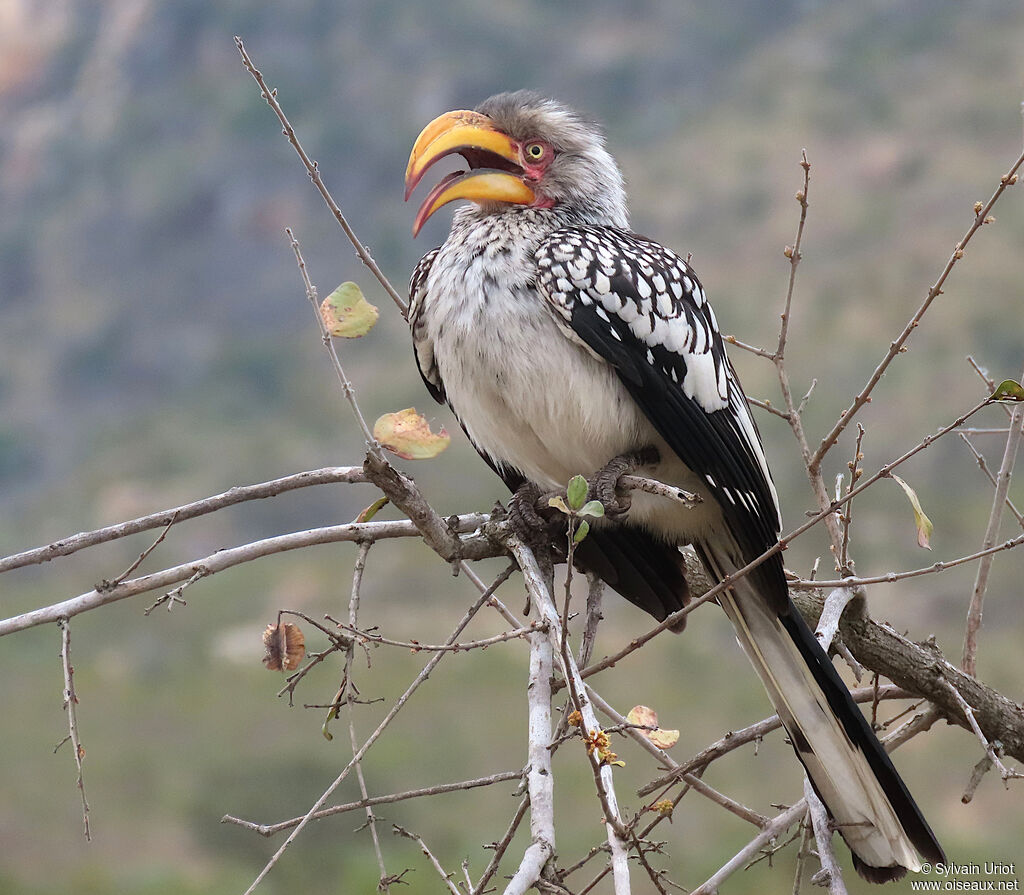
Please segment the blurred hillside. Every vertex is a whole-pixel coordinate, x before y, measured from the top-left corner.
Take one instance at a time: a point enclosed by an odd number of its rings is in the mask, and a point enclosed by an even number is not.
[[[781,250],[794,237],[800,149],[812,159],[811,210],[798,279],[790,355],[795,390],[819,381],[806,418],[814,441],[846,405],[920,301],[1021,144],[1024,10],[1018,2],[750,0],[732,3],[476,2],[153,2],[149,0],[5,0],[0,14],[0,555],[228,488],[318,466],[359,463],[362,443],[327,367],[283,230],[293,228],[320,289],[354,278],[383,311],[373,335],[341,349],[367,417],[414,404],[455,431],[450,415],[431,404],[411,361],[404,324],[347,246],[238,59],[231,36],[241,35],[359,234],[400,289],[418,257],[444,237],[448,215],[439,213],[414,244],[400,182],[411,141],[431,117],[501,90],[533,86],[602,118],[631,188],[634,228],[692,255],[725,330],[758,345],[773,342],[789,269]],[[216,823],[225,811],[269,821],[303,812],[345,761],[346,735],[325,743],[318,716],[273,700],[279,683],[260,668],[259,632],[281,606],[335,614],[346,599],[353,551],[342,548],[273,560],[196,585],[186,608],[142,618],[143,605],[129,600],[73,624],[95,843],[82,843],[70,754],[49,754],[64,731],[56,631],[39,629],[1,641],[0,893],[242,892],[273,846]],[[1024,194],[1010,190],[864,413],[866,469],[876,468],[978,401],[984,390],[963,359],[970,353],[998,379],[1018,375],[1024,362]],[[451,663],[422,707],[411,705],[371,784],[378,793],[521,766],[525,652],[513,648]],[[647,701],[688,729],[681,752],[765,715],[767,705],[720,619],[707,612],[699,636],[660,642],[600,683],[617,704]],[[964,445],[949,439],[905,469],[935,524],[934,553],[922,559],[902,492],[882,484],[858,505],[854,550],[864,574],[918,566],[978,549],[991,494]],[[1020,800],[989,780],[970,807],[958,801],[977,750],[962,732],[940,730],[913,744],[898,763],[956,860],[1024,860]],[[384,545],[372,551],[365,613],[394,637],[445,637],[471,591],[441,568],[421,571],[422,549]],[[176,529],[144,569],[155,569],[262,536],[351,518],[374,498],[368,488],[286,496]],[[355,817],[312,832],[266,881],[265,891],[322,890],[331,878],[345,891],[374,891],[375,865]],[[872,592],[872,612],[956,655],[973,574],[970,568]],[[501,835],[511,799],[488,792],[385,813],[427,836],[450,867]],[[4,616],[75,594],[120,571],[149,543],[143,539],[4,577],[0,597]],[[981,677],[1020,700],[1020,555],[996,560],[982,643]],[[411,469],[440,512],[489,508],[502,489],[459,435],[440,460]],[[757,760],[733,761],[711,781],[761,810],[796,791],[798,775],[778,742]],[[668,830],[675,878],[695,886],[749,831],[708,829],[696,814]],[[759,418],[790,524],[813,503],[786,425],[763,414]],[[366,690],[392,702],[423,662],[377,658]],[[734,351],[748,393],[777,400],[771,365]],[[647,627],[630,609],[609,605],[603,651]],[[414,891],[436,889],[414,846],[385,842],[393,870],[416,864]],[[791,871],[733,882],[729,891],[789,890]],[[787,553],[788,565],[806,571],[824,543],[809,536]],[[472,709],[436,729],[449,687]],[[316,677],[304,700],[319,703],[337,683],[333,670]],[[486,733],[471,717],[509,699]],[[997,437],[978,436],[994,467],[1003,448]],[[559,843],[564,855],[589,847],[591,834]],[[845,471],[847,443],[831,458],[830,476]],[[719,662],[733,695],[705,676]],[[995,409],[979,425],[1001,425]]]

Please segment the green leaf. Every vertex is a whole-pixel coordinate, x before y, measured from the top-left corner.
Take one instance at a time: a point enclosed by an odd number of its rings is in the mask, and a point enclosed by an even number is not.
[[[332,710],[325,719],[321,729],[322,735],[329,741],[333,741],[333,735],[329,730],[329,724],[335,717],[333,709]]]
[[[569,482],[566,490],[569,507],[573,510],[579,510],[585,503],[589,487],[585,478],[581,475],[575,475]]]
[[[933,524],[923,510],[917,495],[913,488],[897,475],[892,473],[891,477],[904,491],[913,508],[919,546],[931,550],[930,537],[933,531]]]
[[[548,505],[558,510],[566,515],[571,515],[571,511],[561,496],[556,495],[548,499]]]
[[[389,503],[388,497],[381,497],[365,508],[358,515],[355,520],[356,523],[364,523],[370,521],[376,514],[379,510]]]
[[[579,544],[587,535],[589,533],[590,527],[589,523],[585,520],[581,520],[574,534],[573,539],[573,544]]]
[[[591,500],[584,505],[578,510],[578,514],[582,516],[602,517],[605,513],[604,508],[600,501],[596,500]]]
[[[1024,386],[1010,378],[1002,382],[995,390],[989,400],[992,401],[1008,401],[1017,402],[1024,401]]]

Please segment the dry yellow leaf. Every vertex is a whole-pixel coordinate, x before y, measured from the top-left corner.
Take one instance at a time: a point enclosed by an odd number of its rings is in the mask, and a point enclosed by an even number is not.
[[[369,332],[377,322],[379,311],[375,306],[368,302],[357,284],[351,281],[340,284],[320,305],[320,313],[328,332],[332,336],[344,338],[359,338]]]
[[[427,459],[435,457],[447,448],[450,442],[450,437],[443,426],[437,434],[431,431],[428,421],[416,412],[415,408],[408,408],[404,410],[382,415],[374,424],[373,435],[387,450],[404,459],[412,460]]]

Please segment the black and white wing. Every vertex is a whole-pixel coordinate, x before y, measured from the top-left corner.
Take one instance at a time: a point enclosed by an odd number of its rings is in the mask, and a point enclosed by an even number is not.
[[[583,225],[562,228],[552,233],[537,249],[538,286],[564,324],[594,351],[610,363],[644,414],[685,464],[706,481],[723,510],[725,521],[748,562],[777,542],[781,522],[778,501],[757,430],[736,374],[727,357],[715,316],[692,269],[681,257],[652,240],[615,228]],[[754,571],[765,595],[780,612],[789,601],[778,555]]]

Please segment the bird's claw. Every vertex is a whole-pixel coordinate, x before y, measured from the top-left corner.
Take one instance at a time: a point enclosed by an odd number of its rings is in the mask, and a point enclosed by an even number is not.
[[[547,523],[537,511],[536,505],[541,496],[541,490],[535,482],[527,481],[520,485],[509,500],[508,511],[508,518],[514,532],[524,543],[534,547],[547,542]]]
[[[620,455],[614,458],[589,478],[590,497],[601,502],[604,508],[606,517],[613,522],[624,522],[631,507],[631,492],[617,486],[621,476],[635,471],[638,467],[652,464],[658,462],[659,456],[658,452],[653,446]]]

